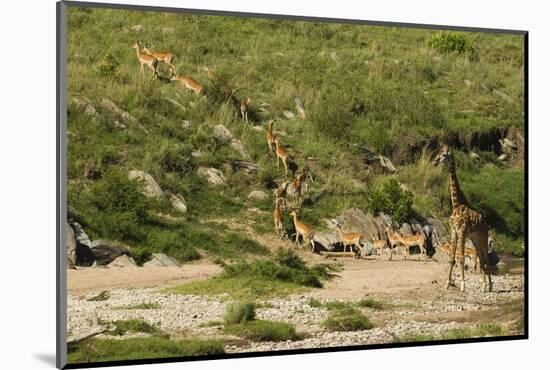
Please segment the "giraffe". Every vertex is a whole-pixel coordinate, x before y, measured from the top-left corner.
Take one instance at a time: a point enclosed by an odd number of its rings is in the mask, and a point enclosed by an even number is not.
[[[475,247],[480,263],[480,271],[484,282],[483,291],[492,291],[492,282],[489,270],[488,243],[488,226],[481,214],[473,210],[469,207],[465,198],[459,187],[453,155],[448,145],[444,145],[439,153],[434,160],[434,164],[443,165],[449,173],[449,182],[452,207],[452,212],[449,218],[449,224],[451,228],[451,255],[446,289],[448,289],[452,280],[452,272],[455,262],[456,250],[458,245],[461,271],[461,283],[460,290],[465,291],[464,263],[465,259],[465,238],[467,237],[471,239]]]

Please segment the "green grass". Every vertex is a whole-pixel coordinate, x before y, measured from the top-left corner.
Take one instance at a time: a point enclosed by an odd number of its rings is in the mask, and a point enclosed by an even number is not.
[[[383,309],[387,306],[384,303],[372,298],[364,298],[357,302],[357,306],[362,307],[371,308],[379,310]]]
[[[224,322],[227,324],[239,324],[254,320],[255,318],[255,305],[251,302],[244,301],[242,302],[236,302],[231,304],[227,306],[224,317]]]
[[[161,305],[157,303],[151,302],[145,302],[143,303],[139,303],[131,305],[121,306],[114,307],[114,309],[123,310],[143,310],[156,309],[160,309]]]
[[[337,310],[330,312],[328,318],[323,322],[323,326],[330,331],[355,331],[368,330],[374,327],[374,326],[368,317],[354,309],[345,309],[343,310]]]
[[[305,291],[309,288],[319,288],[323,286],[322,282],[333,277],[334,266],[328,265],[316,265],[312,267],[306,266],[305,262],[292,251],[279,250],[272,260],[258,260],[250,262],[240,262],[224,266],[224,270],[220,275],[207,280],[194,282],[166,289],[165,291],[177,294],[194,294],[214,296],[225,294],[227,299],[232,299],[236,300],[277,297]]]
[[[216,86],[223,82],[240,89],[236,98],[253,97],[251,119],[260,126],[286,109],[294,110],[294,97],[299,95],[306,105],[306,119],[299,123],[280,119],[274,130],[287,132],[283,144],[293,153],[296,165],[309,168],[315,180],[309,194],[305,194],[301,217],[318,229],[324,227],[322,219],[334,217],[352,206],[370,210],[371,191],[390,177],[367,173],[360,151],[350,143],[368,147],[391,158],[400,171],[395,177],[413,191],[413,209],[422,216],[448,217],[447,179],[418,159],[418,150],[432,139],[458,137],[461,143],[469,143],[471,136],[500,127],[521,128],[523,120],[524,78],[523,37],[474,32],[466,34],[431,30],[196,15],[167,14],[121,10],[71,8],[68,12],[68,96],[89,100],[98,113],[91,115],[68,99],[68,205],[79,213],[79,221],[92,239],[109,239],[129,244],[138,263],[144,263],[155,252],[165,253],[185,263],[209,255],[227,259],[236,255],[268,255],[267,249],[253,240],[223,228],[211,227],[204,222],[222,215],[243,221],[249,218],[245,210],[253,206],[271,212],[272,201],[258,202],[245,197],[253,188],[271,193],[274,181],[283,177],[266,154],[265,137],[235,117],[235,107],[224,105]],[[522,197],[523,171],[505,165],[485,169],[492,162],[490,152],[481,152],[483,171],[458,173],[467,197],[486,215],[498,238],[496,249],[521,254],[517,248],[524,236]],[[178,73],[189,75],[206,85],[209,97],[203,100],[183,90],[179,85],[141,76],[134,51],[129,47],[138,39],[151,44],[153,49],[171,50]],[[164,190],[184,196],[188,204],[188,213],[182,215],[172,208],[168,196],[149,200],[140,195],[140,184],[126,180],[126,173],[133,168],[149,172]],[[262,166],[257,176],[231,170],[233,159],[242,159],[238,153],[212,135],[212,126],[223,123],[247,147],[252,161]],[[120,118],[99,104],[106,97],[134,117],[148,132],[133,124],[122,130],[114,125]],[[199,165],[219,168],[227,178],[227,185],[213,187],[197,175]],[[273,230],[269,212],[258,215],[252,229],[261,234]],[[216,83],[209,82],[201,67],[209,65],[220,78]],[[83,174],[91,166],[102,172],[99,180],[88,180]],[[262,102],[268,103],[269,113],[263,114],[257,110]],[[138,23],[145,29],[138,34],[130,29]],[[177,217],[179,221],[168,221],[157,214]],[[496,89],[510,97],[511,103],[495,93]],[[201,150],[203,157],[192,157],[193,150]],[[173,27],[174,33],[161,31],[164,27]],[[191,122],[187,129],[181,126],[183,120]],[[365,187],[356,187],[353,181],[361,181]],[[167,74],[167,68],[161,64],[161,74]]]
[[[96,295],[86,299],[88,301],[105,301],[109,299],[110,297],[110,293],[107,291],[102,291]]]
[[[72,364],[79,363],[86,363],[102,361],[110,361],[144,359],[161,358],[187,356],[224,354],[224,347],[223,343],[217,340],[203,340],[199,339],[179,340],[171,340],[166,338],[150,337],[119,340],[121,339],[93,339],[82,342],[76,346],[69,347],[68,352],[68,362]]]
[[[225,325],[224,329],[224,333],[234,335],[239,337],[256,341],[275,341],[298,340],[303,339],[303,335],[296,333],[294,326],[288,323],[264,320],[255,320],[240,324]]]
[[[161,335],[162,331],[156,327],[152,325],[141,319],[131,319],[127,320],[117,320],[113,322],[116,328],[108,332],[109,335],[119,336],[123,335],[127,333],[144,333],[154,335]]]
[[[507,330],[497,323],[486,323],[468,327],[464,327],[450,330],[439,336],[436,336],[428,334],[415,334],[401,337],[395,342],[416,342],[423,341],[444,340],[463,339],[485,337],[501,336],[508,335]]]
[[[314,298],[310,298],[308,301],[308,305],[309,303],[310,307],[317,308],[322,307],[323,304],[322,303],[320,300]]]

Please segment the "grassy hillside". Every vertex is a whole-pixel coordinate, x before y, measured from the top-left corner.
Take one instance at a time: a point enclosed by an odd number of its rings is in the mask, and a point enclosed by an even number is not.
[[[467,138],[499,128],[523,129],[523,38],[519,36],[466,33],[467,48],[448,52],[449,44],[438,44],[439,31],[206,16],[69,8],[68,61],[69,98],[88,99],[98,112],[92,115],[76,104],[69,103],[68,120],[69,141],[68,149],[69,205],[92,238],[115,239],[129,244],[142,261],[152,252],[161,251],[186,262],[204,255],[234,258],[248,254],[268,254],[268,250],[249,236],[229,230],[227,220],[254,220],[254,230],[260,233],[272,231],[272,199],[257,201],[246,197],[253,189],[270,193],[276,181],[285,177],[266,152],[265,131],[257,132],[252,125],[266,127],[268,119],[281,116],[284,110],[294,111],[294,96],[299,96],[305,103],[306,119],[279,120],[275,128],[299,167],[310,168],[314,181],[304,203],[302,218],[316,227],[324,227],[323,218],[335,216],[350,207],[372,210],[371,194],[390,178],[396,178],[413,192],[413,210],[423,216],[449,217],[450,209],[447,178],[418,148],[433,138]],[[520,254],[524,232],[524,169],[516,164],[498,162],[494,153],[462,144],[455,152],[461,185],[472,205],[486,216],[497,237],[497,248]],[[171,51],[178,74],[191,76],[206,86],[206,99],[185,91],[181,85],[152,78],[151,70],[141,77],[133,45],[138,39],[151,44],[151,49]],[[185,196],[189,212],[183,215],[173,209],[167,196],[153,200],[142,195],[139,183],[127,180],[127,172],[135,168],[150,173],[163,189]],[[232,169],[231,163],[242,156],[211,133],[216,124],[223,124],[242,142],[261,169],[256,176]],[[393,160],[399,171],[394,176],[367,172],[359,147],[366,147]],[[251,123],[246,124],[237,118],[233,104],[225,105],[219,87],[222,83],[238,89],[237,98],[252,97]],[[117,118],[99,103],[106,97],[137,119],[137,123],[121,129],[115,122]],[[212,186],[196,174],[199,166],[216,167],[227,176],[227,185]],[[101,171],[101,177],[92,181],[83,175],[90,166]],[[213,69],[219,79],[215,85],[204,74],[204,65]],[[467,153],[474,150],[482,159],[477,163]],[[169,70],[161,64],[162,76]],[[202,157],[190,155],[200,150]],[[246,211],[254,207],[261,212]]]

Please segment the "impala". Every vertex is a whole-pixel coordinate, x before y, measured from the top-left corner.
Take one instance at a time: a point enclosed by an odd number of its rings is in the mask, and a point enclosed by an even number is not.
[[[297,205],[298,203],[299,205],[302,188],[302,182],[306,179],[307,173],[304,169],[300,174],[297,175],[295,180],[290,184],[290,191],[293,196]]]
[[[277,164],[277,169],[279,169],[279,160],[281,160],[285,168],[285,175],[289,174],[288,173],[288,167],[289,153],[281,146],[280,146],[278,138],[276,138],[275,141],[276,148]]]
[[[399,237],[406,250],[405,259],[410,253],[410,249],[412,246],[416,246],[420,247],[421,255],[423,254],[425,259],[427,258],[426,251],[426,238],[423,234],[415,235],[403,235],[397,234]]]
[[[155,57],[160,62],[162,62],[168,65],[171,71],[171,74],[175,74],[175,67],[172,63],[173,59],[173,54],[168,52],[153,52],[149,50],[150,45],[145,45],[142,50],[145,53]]]
[[[275,203],[275,207],[273,215],[274,219],[275,228],[278,235],[282,236],[283,234],[283,215],[282,204],[284,199],[283,198],[277,197]]]
[[[312,245],[312,254],[314,251],[314,246],[313,242],[314,232],[313,228],[305,223],[297,219],[297,213],[294,209],[290,214],[293,218],[295,228],[296,232],[296,244],[300,245],[299,241],[299,237],[302,236],[302,241],[309,241]]]
[[[388,237],[388,242],[390,249],[390,257],[389,259],[391,262],[392,258],[393,250],[395,246],[402,243],[398,233],[391,231],[389,227],[386,227],[385,231]]]
[[[203,85],[202,85],[190,77],[182,76],[172,76],[170,79],[173,81],[178,81],[183,84],[184,87],[188,89],[193,91],[195,94],[199,95],[203,93],[204,93],[204,89]]]
[[[358,249],[358,252],[356,253],[356,257],[360,255],[362,246],[361,244],[361,240],[365,234],[359,233],[354,233],[352,232],[348,233],[344,233],[339,223],[335,226],[337,228],[341,243],[343,244],[344,250],[344,254],[348,246],[350,247],[350,252],[353,252],[353,248],[355,245]]]
[[[243,101],[241,101],[239,108],[239,110],[241,114],[242,119],[248,122],[248,110],[250,103],[251,105],[252,100],[250,97],[246,97]]]
[[[282,200],[282,205],[285,206],[286,206],[286,197],[287,189],[290,183],[291,182],[286,180],[274,190],[274,195],[276,199],[279,198],[283,199]]]
[[[269,151],[270,155],[272,155],[274,150],[273,147],[275,146],[276,136],[273,132],[272,130],[273,128],[273,124],[278,120],[276,119],[268,121],[268,129],[266,134],[266,138]]]
[[[158,74],[158,59],[155,57],[146,53],[140,52],[140,42],[138,41],[131,47],[136,50],[136,54],[137,58],[140,63],[141,74],[144,75],[144,65],[145,65],[153,71],[154,76],[155,78]]]

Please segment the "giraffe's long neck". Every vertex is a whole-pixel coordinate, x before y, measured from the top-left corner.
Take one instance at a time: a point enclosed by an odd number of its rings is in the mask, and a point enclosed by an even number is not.
[[[455,167],[454,161],[452,158],[451,161],[449,175],[450,181],[449,181],[451,200],[452,204],[452,208],[455,209],[462,205],[461,197],[461,193]]]

